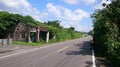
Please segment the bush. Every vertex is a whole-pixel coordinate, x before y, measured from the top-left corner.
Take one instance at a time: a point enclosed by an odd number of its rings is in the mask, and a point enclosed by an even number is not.
[[[119,67],[120,65],[120,38],[119,40],[120,36],[120,22],[119,24],[120,18],[117,17],[120,17],[120,7],[119,9],[120,4],[120,0],[116,0],[111,3],[112,4],[107,5],[107,7],[101,10],[99,10],[92,15],[94,26],[94,43],[96,44],[95,48],[97,52],[108,59],[113,63],[115,67]]]

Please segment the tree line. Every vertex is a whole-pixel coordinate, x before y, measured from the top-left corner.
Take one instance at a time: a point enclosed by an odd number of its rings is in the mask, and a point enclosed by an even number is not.
[[[105,57],[112,63],[113,63],[114,67],[120,67],[120,0],[113,0],[111,4],[107,5],[104,4],[105,8],[101,9],[103,10],[98,10],[91,16],[93,20],[94,28],[94,35],[93,37],[95,45],[95,49],[97,52],[98,53]]]
[[[62,41],[73,39],[82,37],[82,33],[77,31],[75,31],[74,27],[66,28],[62,27],[60,24],[61,21],[56,20],[45,22],[41,22],[34,19],[30,16],[26,15],[28,16],[23,16],[19,14],[15,14],[4,11],[0,11],[0,38],[6,38],[8,36],[9,30],[10,28],[14,26],[20,22],[23,22],[30,25],[36,26],[40,26],[48,28],[53,34],[54,36],[55,34],[55,38],[54,38],[49,41],[53,42]]]

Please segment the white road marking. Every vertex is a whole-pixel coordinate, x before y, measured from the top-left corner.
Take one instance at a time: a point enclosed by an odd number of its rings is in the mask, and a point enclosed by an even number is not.
[[[96,67],[95,60],[94,50],[92,48],[92,55],[93,67]]]
[[[70,47],[71,46],[66,46],[62,48],[57,51],[57,52],[61,52]]]

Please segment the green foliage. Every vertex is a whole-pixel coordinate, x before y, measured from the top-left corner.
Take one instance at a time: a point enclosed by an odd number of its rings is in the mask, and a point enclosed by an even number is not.
[[[93,35],[94,33],[94,31],[92,30],[87,33],[89,35]]]
[[[56,37],[58,41],[65,41],[71,39],[71,37],[69,33],[68,34],[66,30],[58,30],[58,32],[56,32]]]
[[[44,23],[48,25],[50,26],[57,27],[61,28],[60,23],[61,21],[56,20],[54,21],[49,21]]]
[[[20,45],[33,46],[42,46],[42,45],[47,43],[45,41],[37,42],[38,43],[32,42],[25,42],[19,41],[15,41],[12,43],[16,45]]]
[[[54,36],[56,37],[50,40],[50,42],[59,42],[59,41],[66,41],[67,40],[78,38],[82,37],[82,33],[81,32],[77,32],[74,30],[74,27],[70,27],[70,28],[64,28],[60,26],[60,23],[59,23],[60,21],[56,20],[55,21],[48,21],[48,22],[45,22],[45,24],[40,24],[47,28],[53,33]],[[47,25],[46,25],[47,24]]]
[[[96,51],[103,55],[104,56],[112,62],[115,64],[114,65],[116,66],[114,67],[119,67],[120,65],[120,61],[119,63],[120,59],[120,56],[119,58],[120,54],[120,22],[119,24],[120,18],[119,19],[120,15],[120,1],[118,0],[114,1],[110,4],[108,5],[107,6],[107,7],[101,10],[99,10],[92,15],[91,17],[93,18],[94,30],[94,37],[95,47]],[[114,60],[118,60],[117,63],[115,63],[114,62],[116,61]]]
[[[52,21],[50,21],[43,23],[35,20],[30,16],[23,16],[19,14],[15,14],[9,13],[5,11],[0,11],[0,30],[1,34],[0,32],[0,38],[6,38],[2,36],[6,36],[7,38],[9,31],[9,29],[17,24],[17,23],[22,22],[23,22],[27,24],[35,26],[39,26],[47,28],[51,33],[52,31],[52,34],[53,38],[49,41],[52,42],[57,42],[64,41],[68,40],[82,37],[82,33],[80,32],[75,31],[74,27],[67,28],[63,28],[60,24],[60,21],[56,20]],[[23,44],[33,45],[37,45],[39,44],[35,43],[19,42],[19,40],[17,43],[17,41],[13,43],[18,44],[25,45]],[[42,43],[43,42],[39,42],[37,43]],[[31,36],[33,36],[32,34]]]
[[[37,21],[36,21],[30,16],[24,16],[23,18],[23,16],[19,14],[15,14],[9,13],[5,11],[0,11],[0,30],[1,34],[0,32],[0,38],[6,38],[8,36],[8,32],[10,28],[16,25],[17,23],[22,22],[26,23],[27,24],[33,25],[37,25]]]
[[[35,25],[33,26],[37,25],[37,21],[36,21],[30,16],[24,16],[23,18],[25,23],[29,24],[30,25]]]
[[[11,14],[5,11],[1,11],[0,14],[0,30],[1,34],[0,32],[0,38],[5,38],[3,37],[7,36],[8,29],[16,24],[17,24],[17,22],[21,20],[22,16],[18,14]]]

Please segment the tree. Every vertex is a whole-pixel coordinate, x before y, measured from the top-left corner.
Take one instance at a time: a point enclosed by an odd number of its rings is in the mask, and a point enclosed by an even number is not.
[[[113,63],[114,63],[114,65],[115,67],[119,67],[120,65],[120,56],[119,58],[120,54],[120,38],[119,40],[120,36],[120,22],[119,24],[120,18],[119,19],[120,15],[120,0],[116,0],[112,2],[112,3],[108,5],[104,5],[107,6],[107,7],[101,10],[96,11],[92,16],[93,20],[94,28],[94,41],[96,46],[95,47],[96,51],[107,58],[108,59]],[[118,60],[115,64],[114,61],[116,60]]]
[[[49,21],[45,24],[47,24],[51,26],[61,28],[60,23],[62,21],[55,20],[53,21]]]
[[[24,16],[23,18],[25,23],[29,24],[30,25],[37,25],[37,21],[35,20],[30,16]]]
[[[15,14],[9,13],[5,11],[0,11],[0,30],[1,34],[0,32],[0,38],[6,38],[9,32],[9,29],[17,24],[17,23],[22,22],[32,25],[36,25],[37,24],[37,20],[36,22],[31,16],[24,16],[23,18],[23,16],[19,14]]]
[[[88,35],[92,35],[93,37],[94,31],[92,30],[87,33]]]

